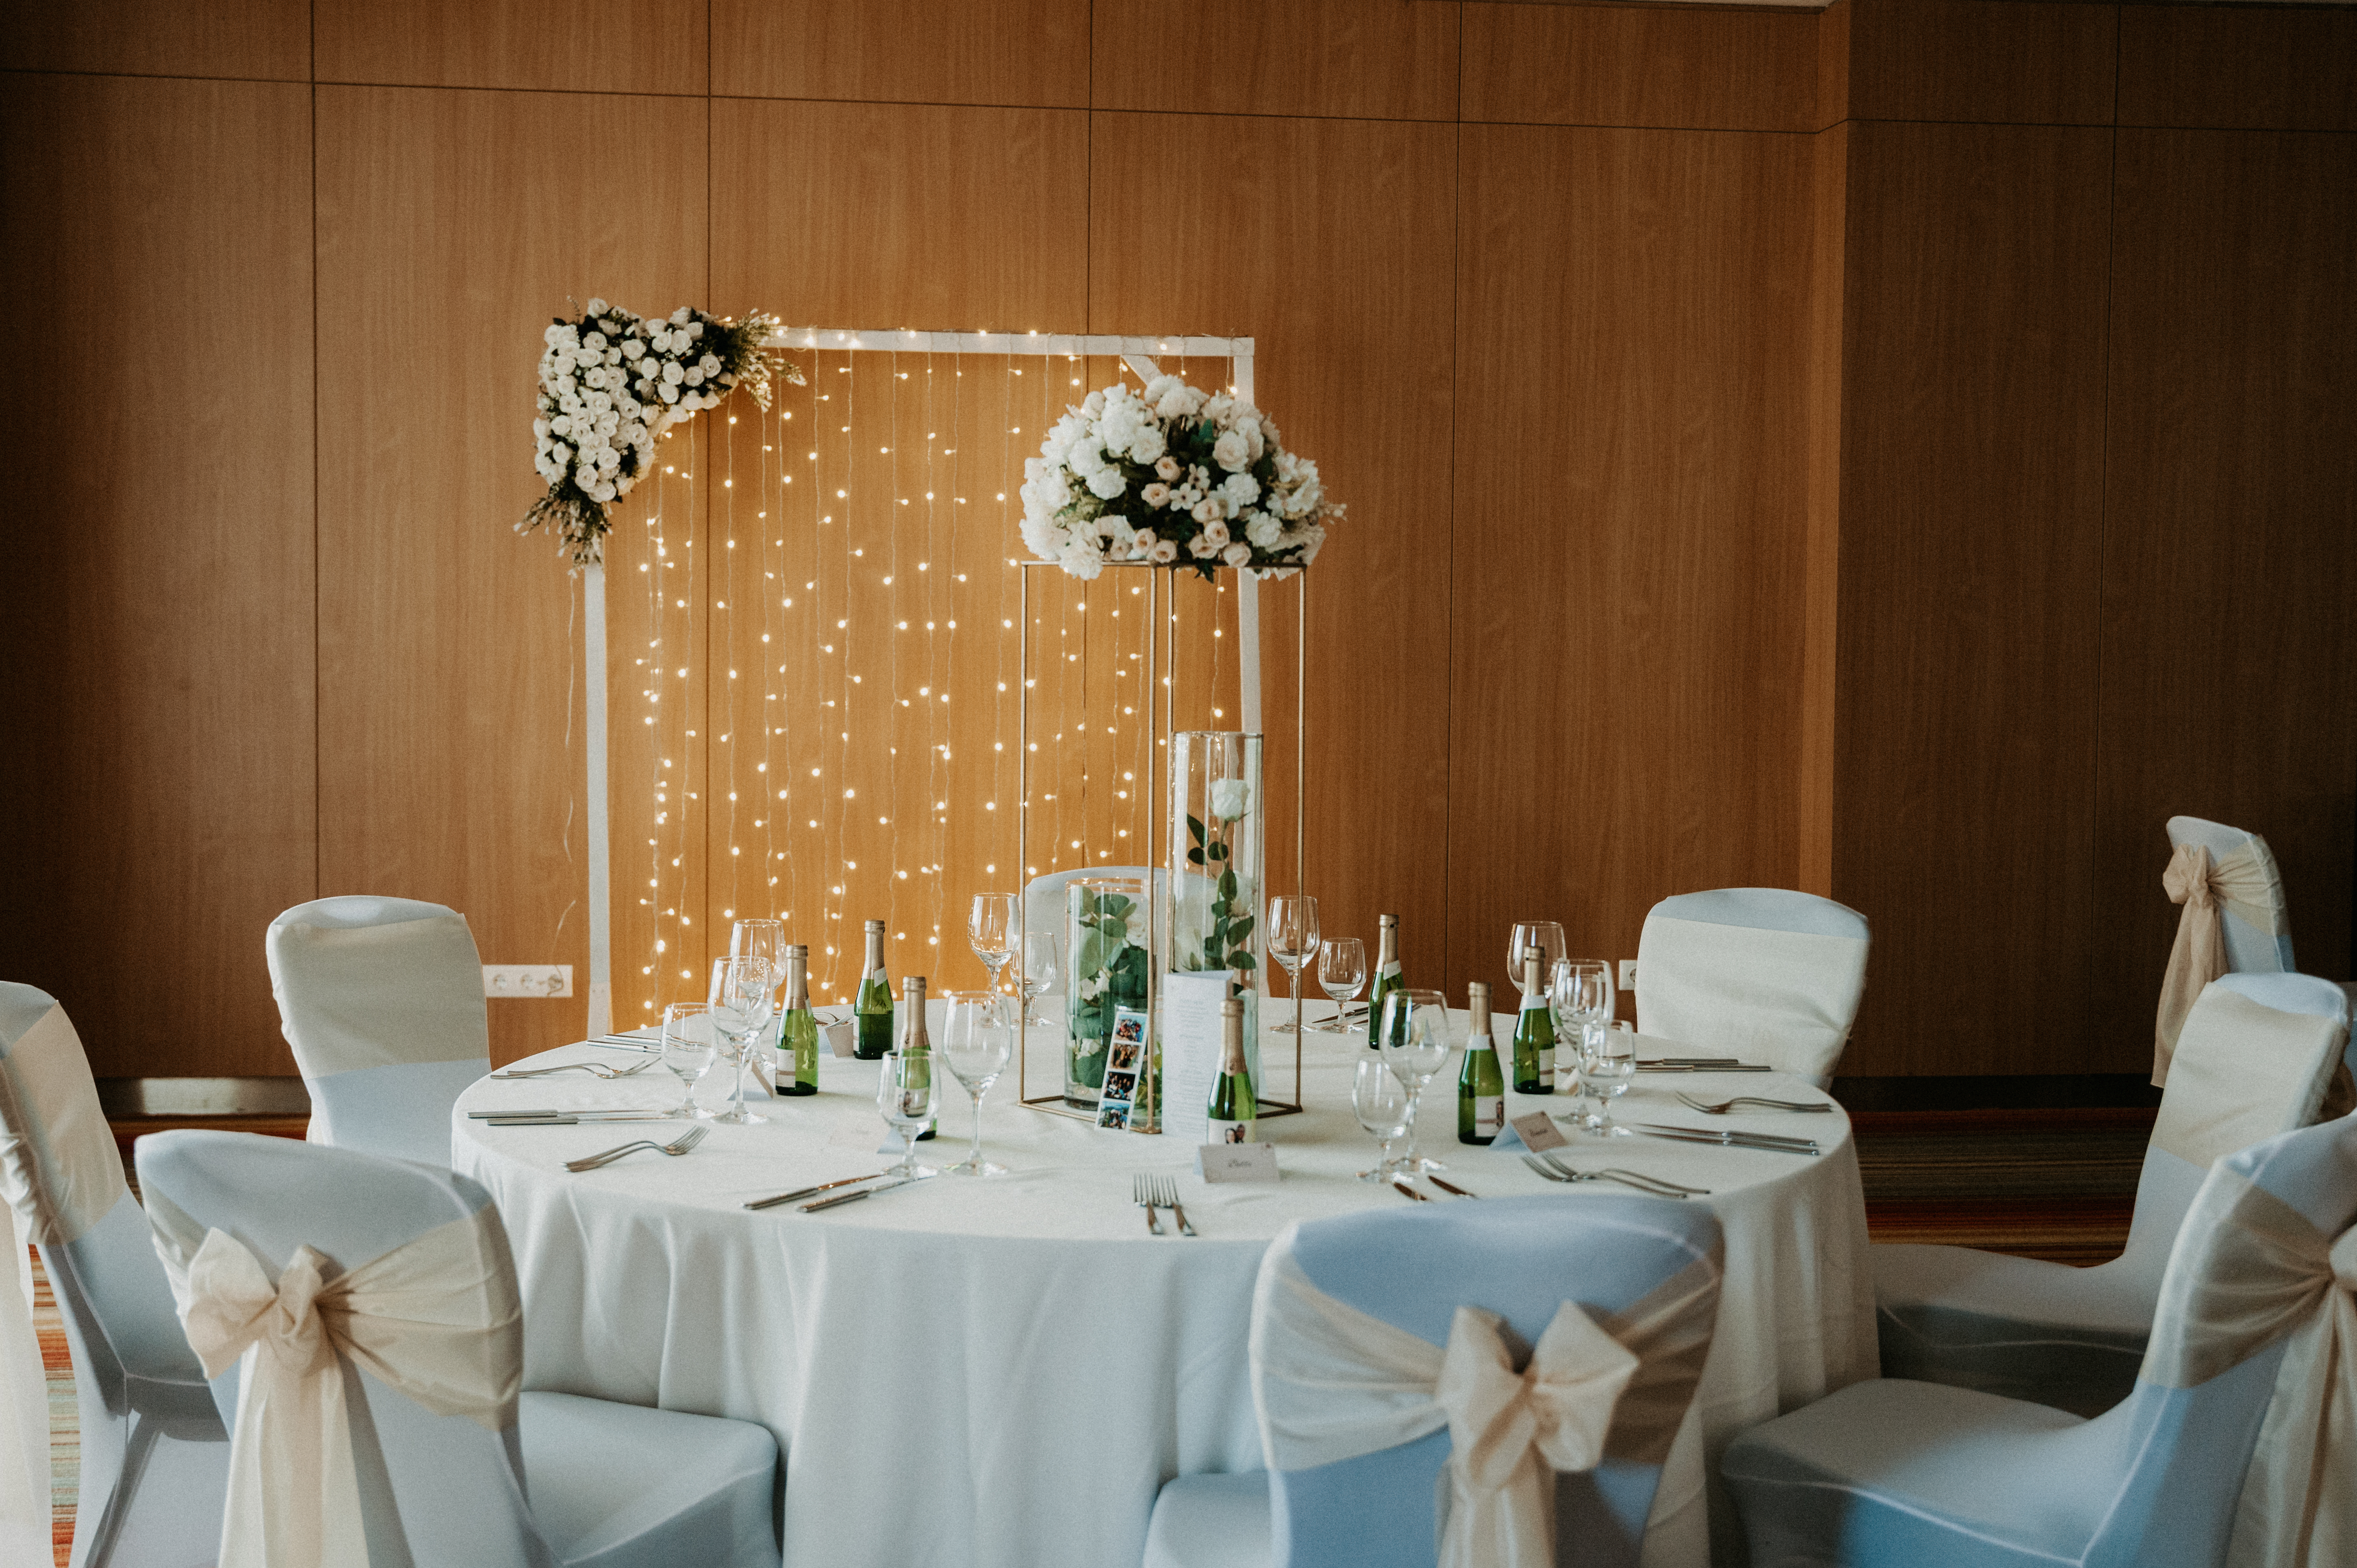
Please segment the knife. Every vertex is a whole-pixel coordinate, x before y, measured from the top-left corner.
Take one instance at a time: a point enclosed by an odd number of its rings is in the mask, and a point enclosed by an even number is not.
[[[1636,1070],[1641,1073],[1681,1074],[1711,1073],[1770,1072],[1776,1069],[1763,1064],[1733,1063],[1721,1065],[1639,1065]]]
[[[680,1119],[668,1112],[619,1111],[553,1113],[537,1112],[490,1113],[480,1118],[488,1126],[558,1126],[598,1122],[649,1121],[668,1121]]]
[[[1682,1133],[1695,1136],[1781,1144],[1815,1148],[1819,1144],[1813,1138],[1781,1134],[1741,1128],[1700,1127],[1683,1124],[1658,1124],[1638,1123],[1650,1130]]]
[[[1639,1058],[1638,1064],[1641,1067],[1678,1067],[1697,1068],[1708,1066],[1729,1067],[1741,1065],[1739,1058]]]
[[[873,1196],[877,1193],[914,1184],[917,1178],[904,1177],[879,1187],[859,1188],[801,1205],[800,1211],[809,1213],[840,1204],[855,1201]]]
[[[1432,1201],[1427,1196],[1418,1191],[1399,1176],[1391,1177],[1391,1183],[1399,1192],[1415,1200],[1422,1202],[1428,1202]]]
[[[770,1197],[746,1203],[743,1207],[749,1210],[759,1210],[807,1197],[838,1187],[877,1179],[887,1173],[875,1173],[871,1175],[842,1178]]]
[[[1635,1124],[1648,1135],[1668,1139],[1774,1152],[1817,1155],[1822,1152],[1816,1144],[1808,1141],[1775,1139],[1760,1134],[1727,1133],[1652,1124]]]
[[[1469,1198],[1478,1197],[1478,1195],[1458,1187],[1437,1176],[1427,1174],[1427,1177],[1437,1187],[1458,1197]]]

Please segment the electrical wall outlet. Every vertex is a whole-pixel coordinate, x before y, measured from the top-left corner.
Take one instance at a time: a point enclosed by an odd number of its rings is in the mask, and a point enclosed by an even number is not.
[[[1633,960],[1619,961],[1617,989],[1623,993],[1632,992],[1636,983],[1637,961]]]
[[[565,964],[530,964],[482,965],[484,994],[489,998],[535,999],[570,997],[573,993],[573,967]]]

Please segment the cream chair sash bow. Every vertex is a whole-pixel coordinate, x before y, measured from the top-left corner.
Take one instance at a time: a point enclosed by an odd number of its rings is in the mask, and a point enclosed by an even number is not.
[[[2141,1377],[2162,1387],[2191,1387],[2233,1368],[2291,1327],[2270,1405],[2241,1496],[2228,1561],[2231,1568],[2334,1568],[2357,1561],[2357,1229],[2330,1240],[2293,1208],[2229,1166],[2214,1166],[2185,1220],[2185,1233],[2212,1236],[2203,1258],[2171,1262],[2156,1320],[2165,1326],[2148,1348]]]
[[[522,1363],[521,1318],[506,1239],[492,1208],[434,1229],[350,1273],[328,1279],[328,1260],[307,1246],[298,1248],[274,1286],[253,1251],[221,1230],[209,1230],[191,1258],[159,1228],[157,1241],[188,1337],[210,1378],[242,1361],[245,1378],[231,1436],[231,1477],[220,1559],[223,1568],[285,1568],[368,1562],[341,1358],[440,1415],[465,1415],[495,1433],[513,1424]]]
[[[2222,905],[2258,930],[2279,935],[2282,886],[2271,856],[2255,839],[2212,863],[2205,845],[2178,844],[2163,875],[2164,886],[2172,901],[2184,906],[2162,984],[2157,1020],[2153,1085],[2165,1086],[2171,1059],[2187,1016],[2205,985],[2229,972],[2220,916]]]
[[[1318,1291],[1281,1241],[1263,1265],[1254,1321],[1254,1382],[1271,1468],[1305,1469],[1396,1446],[1448,1426],[1453,1443],[1438,1562],[1442,1568],[1546,1568],[1554,1563],[1553,1472],[1589,1470],[1609,1455],[1660,1460],[1690,1400],[1706,1350],[1720,1275],[1715,1260],[1691,1265],[1632,1308],[1598,1324],[1576,1304],[1565,1302],[1543,1334],[1525,1369],[1515,1372],[1496,1315],[1466,1305],[1458,1308],[1445,1349]]]

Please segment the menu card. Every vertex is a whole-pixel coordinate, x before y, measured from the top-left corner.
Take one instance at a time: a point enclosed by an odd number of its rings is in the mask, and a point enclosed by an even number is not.
[[[1232,971],[1168,972],[1161,977],[1163,1089],[1162,1132],[1181,1144],[1200,1145],[1210,1141],[1208,1103],[1218,1077],[1222,1042],[1222,1007],[1233,982]]]

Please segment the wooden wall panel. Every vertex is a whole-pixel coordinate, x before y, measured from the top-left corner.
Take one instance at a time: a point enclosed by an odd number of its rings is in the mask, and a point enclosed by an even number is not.
[[[539,333],[551,316],[597,294],[648,315],[708,295],[704,104],[646,98],[332,88],[319,90],[320,547],[320,882],[323,892],[376,891],[440,900],[468,914],[486,961],[586,961],[578,715],[568,715],[571,581],[550,539],[511,532],[542,487],[525,459]],[[571,1037],[584,1019],[579,1000],[493,1006],[493,1051],[500,1060]],[[608,148],[602,202],[586,209],[574,185],[546,177],[583,145]],[[615,779],[651,776],[644,725],[635,736],[618,681]],[[625,504],[622,531],[643,537],[651,498],[644,487]],[[618,612],[617,656],[632,632]],[[630,929],[618,918],[618,955]]]
[[[2120,144],[2111,314],[2111,405],[2103,606],[2103,705],[2096,851],[2096,1029],[2114,1070],[2141,1070],[2149,1063],[2153,1007],[2179,912],[2159,889],[2168,816],[2184,813],[2231,822],[2265,834],[2281,863],[2299,968],[2333,978],[2347,977],[2357,794],[2357,148],[2349,137],[2124,130]]]
[[[1849,113],[1854,118],[2031,124],[2108,124],[2114,114],[2117,6],[2106,4],[2021,4],[2012,0],[1850,0]]]
[[[1831,896],[1835,844],[1840,830],[1835,815],[1835,747],[1839,701],[1838,665],[1842,448],[1843,349],[1850,126],[1837,124],[1811,139],[1811,239],[1806,328],[1806,393],[1805,572],[1803,594],[1803,671],[1798,716],[1798,859],[1793,886],[1824,897]]]
[[[2357,130],[2357,12],[2343,6],[2327,8],[2126,5],[2120,7],[2119,114],[2122,124],[2333,131]]]
[[[1092,8],[1091,51],[1095,108],[1178,113],[1453,120],[1458,114],[1459,6],[1441,0],[1096,0]],[[1166,145],[1131,171],[1146,188],[1160,188],[1147,174],[1171,156]]]
[[[1462,115],[1467,121],[1758,130],[1815,130],[1818,18],[1815,13],[1605,6],[1468,4],[1464,16]]]
[[[1079,228],[1087,210],[1088,126],[1084,113],[1046,110],[725,101],[714,103],[714,189],[725,193],[729,214],[715,230],[716,309],[732,312],[763,306],[798,325],[934,329],[1071,330],[1083,315],[1088,260]]]
[[[659,0],[499,0],[495,5],[466,0],[317,0],[316,28],[319,81],[350,83],[700,94],[707,90],[706,7]]]
[[[1794,874],[1803,571],[1811,145],[1801,137],[1469,127],[1460,203],[1460,413],[1456,457],[1450,766],[1450,980],[1503,982],[1506,929],[1514,919],[1557,918],[1585,956],[1632,957],[1644,910],[1669,893],[1728,885],[1789,885]],[[1643,215],[1631,223],[1587,222],[1598,210]]]
[[[1090,6],[1086,0],[865,0],[856,5],[810,0],[718,0],[713,6],[713,91],[723,96],[997,104],[1085,108],[1089,101]]]
[[[1094,121],[1090,329],[1109,332],[1184,329],[1256,338],[1256,398],[1294,449],[1317,460],[1329,493],[1351,508],[1311,574],[1308,878],[1329,933],[1373,938],[1379,912],[1401,913],[1407,971],[1437,980],[1445,972],[1449,605],[1448,601],[1455,130],[1351,122],[1099,114]],[[1195,149],[1189,178],[1170,185],[1129,177],[1175,141]],[[1287,200],[1287,192],[1324,192],[1307,207]]]
[[[2103,479],[2104,321],[2111,136],[2108,130],[1855,124],[1850,128],[1845,349],[1834,896],[1874,922],[1873,976],[1844,1070],[1859,1074],[2091,1071],[2110,1065],[2090,1036],[2086,981],[2096,908],[2093,881],[2098,576]]]
[[[245,79],[307,81],[311,67],[311,8],[307,0],[94,0],[91,3],[11,5],[0,26],[0,69]]]
[[[0,111],[7,292],[22,321],[70,325],[34,334],[68,357],[21,404],[16,533],[32,547],[8,574],[11,713],[41,727],[19,732],[6,815],[11,882],[0,973],[50,989],[70,1010],[101,1077],[288,1071],[262,953],[267,920],[314,894],[312,354],[308,89],[284,84],[61,78],[16,80]],[[135,953],[139,1001],[126,1005],[115,972]]]

